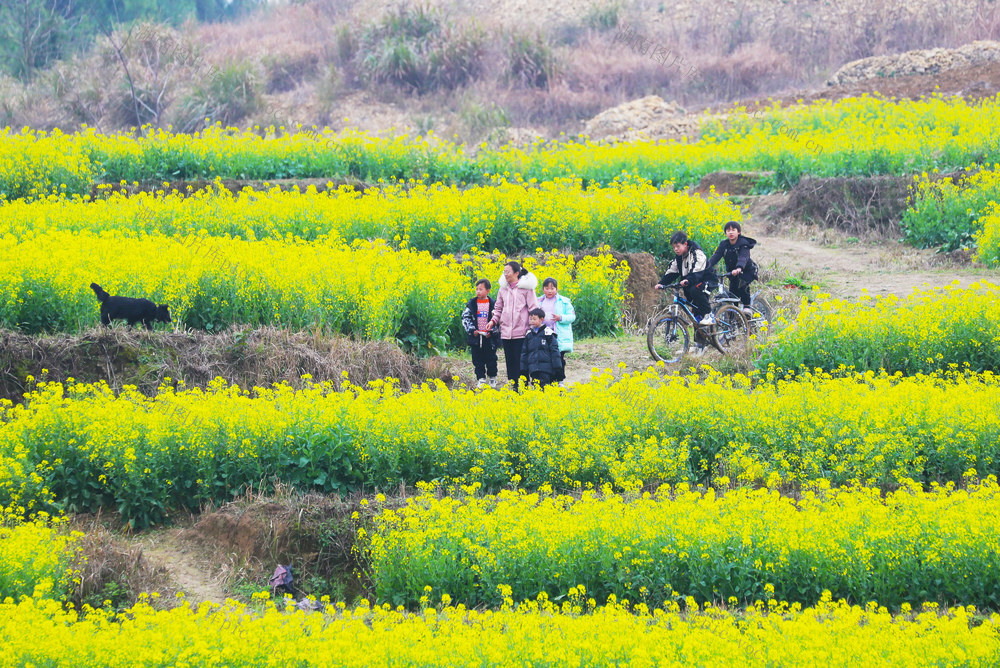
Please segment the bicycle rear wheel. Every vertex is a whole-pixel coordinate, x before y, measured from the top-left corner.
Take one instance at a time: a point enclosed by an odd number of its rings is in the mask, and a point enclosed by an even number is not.
[[[772,320],[773,314],[772,308],[769,304],[763,297],[755,295],[751,301],[750,305],[751,309],[757,311],[763,318],[769,322]]]
[[[679,361],[689,350],[690,340],[688,325],[685,320],[672,316],[655,317],[650,323],[647,330],[647,346],[653,360],[671,363]]]
[[[746,317],[743,314],[741,309],[731,305],[725,305],[717,311],[715,317],[715,335],[716,347],[723,353],[745,345],[748,340],[748,333],[749,329]]]

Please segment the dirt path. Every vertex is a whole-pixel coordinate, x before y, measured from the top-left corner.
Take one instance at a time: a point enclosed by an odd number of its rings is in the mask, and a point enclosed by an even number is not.
[[[178,536],[183,529],[172,529],[153,533],[145,536],[140,540],[144,556],[154,565],[163,567],[168,573],[172,584],[177,590],[185,593],[187,599],[194,604],[209,601],[222,604],[226,598],[220,582],[210,574],[215,568],[198,551],[185,544]]]
[[[998,280],[1000,276],[997,271],[973,267],[957,267],[951,264],[943,265],[933,251],[917,249],[892,241],[876,246],[869,243],[825,245],[807,238],[758,235],[754,256],[762,267],[770,267],[772,273],[779,279],[787,273],[819,286],[837,296],[846,297],[859,295],[864,288],[871,294],[905,296],[915,288],[938,287],[948,285],[957,280],[963,287],[981,279]]]

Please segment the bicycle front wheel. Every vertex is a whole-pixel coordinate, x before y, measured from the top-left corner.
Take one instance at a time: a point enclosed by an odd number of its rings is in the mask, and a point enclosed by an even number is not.
[[[647,346],[653,360],[671,363],[679,361],[689,351],[690,341],[688,325],[684,320],[671,315],[655,318],[651,321],[647,331]]]
[[[740,308],[730,305],[725,305],[716,312],[715,337],[718,349],[723,352],[728,352],[740,346],[745,346],[748,340],[748,326],[747,321]]]

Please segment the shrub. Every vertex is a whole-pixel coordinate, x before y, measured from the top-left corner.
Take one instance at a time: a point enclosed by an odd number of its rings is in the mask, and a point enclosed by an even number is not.
[[[548,89],[556,74],[556,58],[552,47],[540,32],[533,33],[517,31],[508,33],[506,46],[507,58],[507,74],[510,81],[531,88]]]
[[[234,125],[257,110],[260,100],[258,72],[253,64],[243,61],[232,61],[219,66],[213,66],[184,101],[178,115],[179,126],[185,131],[195,131],[216,123],[228,126]]]
[[[358,65],[363,77],[373,84],[388,84],[417,92],[425,92],[436,89],[451,90],[466,84],[479,74],[484,53],[485,37],[482,31],[472,26],[450,26],[439,11],[427,7],[402,5],[390,13],[379,23],[369,29],[362,38]]]

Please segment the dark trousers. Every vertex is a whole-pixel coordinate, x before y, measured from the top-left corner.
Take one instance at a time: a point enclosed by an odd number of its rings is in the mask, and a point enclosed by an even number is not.
[[[516,384],[519,378],[524,378],[527,382],[526,370],[522,370],[520,366],[520,359],[524,341],[523,337],[522,339],[503,339],[502,343],[505,356],[505,362],[508,381]]]
[[[686,299],[691,302],[694,315],[700,320],[705,315],[710,312],[709,297],[704,290],[693,285],[689,284],[683,288]]]
[[[482,380],[488,377],[495,378],[498,372],[498,359],[496,349],[492,343],[484,342],[484,345],[471,345],[471,351],[472,359],[474,366],[477,380]]]
[[[742,304],[747,307],[751,304],[751,295],[749,287],[750,281],[744,279],[740,276],[730,278],[730,292],[741,300]]]
[[[554,380],[558,382],[564,381],[566,377],[565,374],[566,357],[567,353],[566,351],[560,351],[561,360],[562,364],[560,369],[555,375]]]
[[[532,382],[540,387],[544,387],[552,382],[554,378],[548,373],[539,371],[537,372],[531,372],[530,377]]]

